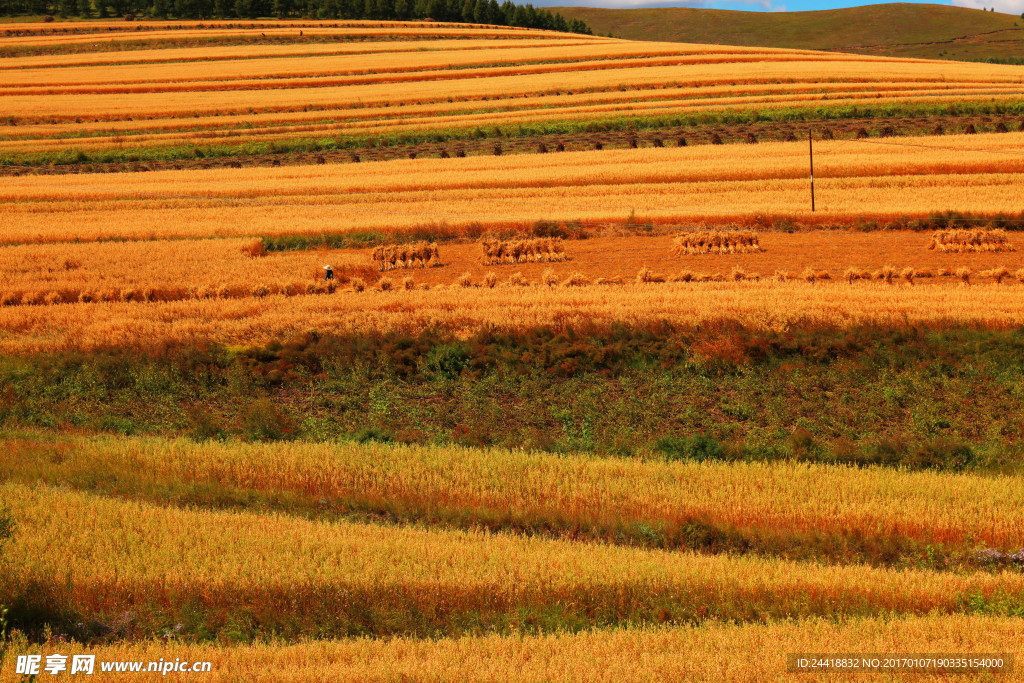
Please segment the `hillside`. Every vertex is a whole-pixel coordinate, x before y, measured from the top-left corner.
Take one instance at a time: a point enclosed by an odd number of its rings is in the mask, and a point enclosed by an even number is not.
[[[853,669],[790,653],[861,652],[859,672],[996,675],[1024,633],[1024,366],[1020,330],[1024,328],[1024,66],[748,46],[639,41],[515,27],[430,21],[248,20],[149,21],[116,13],[106,21],[0,22],[0,680],[145,681],[286,682],[647,683],[658,680],[786,681],[792,672],[832,681]],[[322,2],[272,3],[283,13]]]
[[[339,163],[657,146],[786,140],[796,135],[791,124],[817,125],[838,138],[1020,130],[1020,69],[1001,65],[924,63],[920,61],[766,48],[632,41],[503,27],[479,27],[417,22],[353,23],[269,21],[243,28],[227,22],[138,22],[86,23],[53,27],[44,23],[0,26],[5,73],[0,106],[0,173],[17,174],[27,170],[147,170],[292,163]]]
[[[963,60],[1024,59],[1024,22],[1017,16],[949,6],[894,3],[834,10],[799,12],[752,12],[674,7],[641,9],[603,9],[579,7],[557,8],[564,16],[583,20],[598,34],[640,40],[825,50],[880,55]]]

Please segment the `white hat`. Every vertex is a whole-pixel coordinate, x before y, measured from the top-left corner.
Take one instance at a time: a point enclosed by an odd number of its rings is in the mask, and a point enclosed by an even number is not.
[[[329,265],[325,265],[324,268],[326,270],[330,270],[333,268]]]

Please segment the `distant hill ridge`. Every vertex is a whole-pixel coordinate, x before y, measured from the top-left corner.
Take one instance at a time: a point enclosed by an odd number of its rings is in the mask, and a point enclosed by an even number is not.
[[[833,10],[794,12],[754,12],[690,8],[608,9],[577,7],[550,8],[566,17],[583,20],[597,34],[639,40],[793,48],[911,57],[1016,63],[1024,63],[1024,20],[1020,16],[942,5],[894,3]]]

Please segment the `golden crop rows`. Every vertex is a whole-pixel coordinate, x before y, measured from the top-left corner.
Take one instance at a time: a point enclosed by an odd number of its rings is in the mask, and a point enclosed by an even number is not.
[[[837,530],[870,540],[898,536],[926,543],[967,543],[1013,551],[1024,545],[1024,511],[1019,506],[1024,484],[1019,478],[924,472],[903,472],[888,468],[852,469],[848,467],[794,463],[647,462],[633,459],[558,456],[539,452],[381,444],[228,444],[155,438],[75,438],[62,443],[59,468],[47,447],[8,450],[0,454],[0,466],[10,478],[58,469],[62,477],[101,473],[143,491],[192,485],[227,490],[245,490],[325,502],[331,509],[374,510],[406,515],[573,531],[605,537],[643,523],[674,539],[692,519],[783,535],[819,534]]]
[[[200,91],[185,93],[146,92],[127,99],[121,94],[97,94],[7,95],[0,104],[0,116],[46,117],[55,111],[87,118],[136,118],[246,111],[271,111],[289,108],[336,106],[359,103],[387,103],[391,106],[435,101],[439,93],[436,80],[409,81],[399,88],[390,83],[258,90]],[[822,60],[808,56],[782,62],[772,54],[765,61],[709,64],[610,68],[572,71],[572,90],[619,87],[649,89],[673,83],[708,85],[777,83],[792,79],[821,81]],[[928,83],[954,87],[962,83],[981,81],[984,87],[1020,84],[1020,76],[1014,71],[998,71],[995,65],[959,65],[956,74],[949,74],[928,63],[909,61],[881,62],[868,58],[839,61],[831,57],[827,61],[830,80],[843,82],[878,81],[889,83]],[[453,99],[492,97],[506,99],[567,89],[565,71],[458,78],[462,70],[454,70],[444,82],[444,95]],[[887,102],[914,101],[913,95],[906,98],[890,98]],[[1008,93],[1006,100],[1017,99]]]
[[[0,189],[0,218],[6,227],[1,239],[10,243],[44,241],[303,234],[371,229],[399,232],[436,221],[453,225],[524,226],[542,219],[616,224],[632,213],[644,220],[664,224],[727,223],[757,214],[811,216],[806,143],[765,143],[754,147],[712,146],[453,159],[423,159],[307,167],[181,171],[87,175],[8,178]],[[1023,180],[1024,133],[903,139],[899,141],[822,141],[817,147],[816,167],[817,219],[838,220],[858,216],[920,216],[946,210],[1014,213],[1020,210],[1016,188]]]
[[[423,159],[365,163],[361,166],[341,165],[261,169],[121,173],[113,181],[109,174],[77,174],[72,178],[51,176],[8,178],[0,189],[2,201],[88,201],[126,199],[223,199],[358,193],[359,198],[371,193],[433,192],[453,190],[502,190],[565,187],[581,193],[588,188],[638,184],[659,186],[680,183],[764,181],[807,178],[807,140],[802,143],[768,143],[746,148],[719,146],[579,152],[545,156],[474,157],[462,159]],[[991,175],[1024,171],[1024,133],[1008,133],[996,135],[861,141],[818,141],[815,154],[816,179],[881,179],[889,176],[940,175]]]
[[[262,257],[262,243],[257,239],[228,239],[224,240],[204,240],[33,245],[0,248],[0,305],[53,303],[87,301],[170,301],[189,298],[238,298],[286,292],[304,294],[310,286],[323,284],[322,256],[315,252],[301,251]],[[338,273],[364,275],[372,272],[368,258],[358,253],[333,253],[329,260]]]
[[[228,37],[241,37],[258,33],[273,37],[295,37],[300,29],[297,23],[282,22],[278,25],[250,28],[247,22],[234,28],[212,26],[205,28],[179,29],[170,27],[146,31],[139,31],[122,26],[120,31],[104,31],[81,33],[37,33],[21,35],[9,35],[15,30],[27,31],[32,27],[24,23],[8,30],[4,40],[5,46],[58,46],[81,43],[107,47],[112,43],[155,42],[163,40],[179,40],[193,38]],[[320,26],[301,26],[305,36],[328,36],[342,38],[348,36],[371,36],[379,39],[418,36],[442,37],[453,36],[471,36],[475,38],[490,38],[513,37],[564,38],[566,34],[556,32],[503,26],[484,26],[414,22],[382,26],[380,22],[361,22],[340,21],[324,23]]]
[[[757,51],[741,48],[721,48],[697,52],[682,50],[672,44],[590,41],[583,43],[569,39],[533,45],[538,41],[517,41],[512,46],[503,41],[491,41],[487,49],[461,49],[460,41],[437,41],[437,45],[448,49],[438,49],[432,41],[413,52],[402,49],[401,43],[384,43],[374,50],[376,57],[368,64],[365,45],[349,46],[348,51],[361,50],[349,56],[336,50],[322,56],[314,54],[297,58],[291,45],[287,58],[273,58],[272,52],[258,58],[250,57],[234,60],[217,59],[204,66],[201,76],[195,74],[196,61],[176,61],[161,64],[145,63],[53,68],[20,68],[6,73],[1,88],[12,92],[18,88],[31,88],[81,86],[152,85],[174,83],[195,87],[208,82],[225,83],[241,81],[256,88],[262,80],[273,88],[281,79],[316,78],[353,74],[383,75],[389,73],[451,69],[459,67],[513,66],[516,60],[524,61],[524,47],[528,47],[528,63],[619,60],[656,59],[667,57],[685,58],[699,62],[703,60],[750,58],[765,59],[775,51]],[[196,60],[203,63],[202,52],[197,52]],[[117,52],[110,55],[117,60]]]
[[[859,618],[839,622],[816,618],[767,624],[710,624],[672,628],[636,628],[536,636],[493,636],[430,640],[415,639],[316,641],[292,645],[262,644],[226,646],[155,642],[129,643],[91,647],[55,642],[40,647],[20,640],[9,646],[9,655],[86,653],[96,655],[98,661],[160,661],[211,662],[211,672],[193,675],[211,683],[234,681],[286,683],[345,683],[404,680],[432,682],[462,680],[543,683],[568,679],[580,683],[654,683],[666,680],[727,680],[734,683],[759,683],[792,679],[786,672],[786,654],[801,652],[868,653],[1013,653],[1024,636],[1024,618],[951,615],[907,618]],[[837,675],[803,673],[801,681],[834,681]],[[121,681],[125,674],[101,674],[98,667],[91,681]],[[999,680],[1022,681],[1019,667]],[[74,681],[74,677],[52,677],[56,681]]]
[[[752,330],[856,326],[1024,328],[1024,253],[941,254],[928,250],[925,233],[745,233],[759,253],[672,254],[669,227],[761,229],[789,219],[832,226],[958,211],[980,222],[1023,210],[1024,132],[815,142],[816,211],[811,214],[807,142],[683,146],[508,155],[499,134],[557,121],[589,147],[597,136],[585,121],[842,105],[903,105],[1020,104],[1024,75],[1019,67],[750,48],[645,43],[523,29],[414,22],[119,22],[0,24],[5,56],[0,71],[0,161],[26,173],[0,182],[0,350],[14,374],[30,353],[223,345],[242,369],[251,347],[324,331],[475,334],[539,328],[738,324]],[[1016,567],[976,571],[971,560],[925,570],[924,548],[961,557],[984,547],[1012,553],[1024,544],[1021,478],[798,463],[693,462],[632,458],[376,443],[250,443],[16,432],[37,409],[32,382],[0,386],[0,508],[16,529],[0,553],[0,607],[11,604],[19,627],[31,611],[113,631],[105,644],[33,643],[15,632],[2,665],[25,653],[94,653],[105,659],[213,661],[207,681],[540,681],[783,680],[787,651],[1013,652],[1024,636],[1024,576]],[[236,154],[244,142],[258,164],[270,142],[314,141],[332,163],[305,166],[33,175],[27,164],[146,163],[207,164],[204,154]],[[784,561],[755,543],[748,554],[680,552],[695,527],[784,549],[848,545],[808,562]],[[474,137],[470,157],[369,162],[369,142],[408,131],[436,155]],[[202,411],[242,390],[233,367],[209,372],[230,386],[199,398],[168,396],[168,410]],[[495,241],[530,239],[545,261],[499,255]],[[370,264],[374,245],[382,268],[417,262],[399,250],[415,249],[425,266],[382,275]],[[84,402],[91,392],[110,388],[75,385],[68,399]],[[594,239],[551,241],[556,228]],[[262,637],[281,640],[228,647],[225,642]],[[242,45],[261,36],[293,44]],[[328,286],[322,268],[330,262],[339,277]],[[367,249],[329,249],[342,238]],[[807,268],[801,281],[776,269]]]
[[[16,57],[4,66],[0,117],[17,119],[18,125],[0,128],[0,150],[18,154],[59,149],[95,150],[125,146],[212,144],[240,135],[250,140],[283,140],[315,134],[353,135],[631,116],[642,112],[626,105],[595,107],[599,91],[629,90],[636,101],[658,96],[664,102],[647,102],[641,111],[649,115],[756,107],[763,108],[916,102],[1017,101],[1022,79],[1018,69],[1000,65],[959,63],[954,70],[939,62],[776,49],[646,43],[518,29],[451,27],[338,22],[302,28],[308,35],[342,34],[379,39],[347,46],[275,45],[262,52],[251,47],[163,48],[70,55],[70,61],[36,56]],[[297,33],[282,23],[250,29],[220,25],[197,28],[99,33],[107,41],[245,35],[257,31],[273,37]],[[313,129],[252,131],[253,120],[230,122],[229,116],[273,116],[276,122],[295,120],[310,108],[318,110]],[[414,122],[395,116],[395,107],[447,104],[470,109],[450,116],[424,114]],[[91,33],[7,37],[12,46],[94,41]],[[144,123],[156,119],[179,119],[177,133],[154,138]],[[220,133],[202,138],[186,130],[216,125]],[[96,121],[106,122],[105,135],[90,139]],[[399,39],[404,35],[428,36],[413,47]],[[665,89],[685,88],[675,100],[665,101]],[[484,110],[499,107],[510,111],[489,117],[479,104]],[[764,85],[775,86],[775,94],[756,92]],[[809,85],[822,93],[800,95]],[[121,139],[140,128],[146,135]],[[378,55],[370,66],[365,57],[369,52]],[[353,115],[372,121],[358,126]],[[446,34],[468,40],[444,40]]]
[[[543,106],[536,98],[520,99],[521,106],[476,107],[466,103],[389,106],[343,111],[296,112],[245,117],[186,117],[159,120],[151,131],[145,120],[114,124],[104,121],[91,124],[20,126],[12,139],[0,141],[0,152],[29,153],[62,150],[69,147],[84,152],[141,145],[148,148],[185,145],[236,144],[243,138],[248,141],[283,142],[294,136],[319,138],[335,134],[365,135],[459,127],[464,125],[483,126],[550,122],[555,112],[560,120],[578,121],[641,113],[645,115],[677,114],[712,109],[722,112],[766,104],[800,107],[822,105],[874,105],[878,96],[866,94],[872,87],[859,85],[848,91],[830,90],[826,85],[821,93],[795,93],[712,97],[632,103],[629,98],[593,97],[602,103],[570,106],[565,101]],[[889,90],[893,96],[913,96],[917,102],[955,103],[983,97],[1016,94],[1017,86],[993,87],[980,90],[965,90],[946,87],[938,90],[923,86]],[[103,133],[82,138],[76,136],[87,127]],[[238,119],[246,129],[226,127],[227,122]],[[460,148],[465,143],[454,141],[447,144],[452,148]],[[270,125],[255,126],[257,118]],[[711,86],[703,94],[717,89]]]
[[[869,103],[877,100],[878,93],[929,99],[969,99],[972,93],[998,94],[1013,91],[1017,86],[962,83],[956,87],[926,83],[893,84],[874,81],[851,83],[805,83],[745,84],[740,92],[732,85],[675,87],[644,91],[606,89],[570,94],[531,95],[507,101],[437,101],[427,104],[405,104],[305,111],[301,108],[279,112],[147,119],[129,121],[87,120],[70,119],[62,123],[39,122],[0,126],[1,143],[7,148],[43,146],[44,141],[53,144],[68,136],[85,135],[74,139],[75,149],[86,149],[114,142],[120,144],[130,141],[160,141],[159,134],[183,137],[215,133],[224,137],[236,137],[242,125],[247,137],[252,134],[311,132],[322,130],[344,130],[348,126],[378,127],[393,130],[457,121],[472,116],[484,124],[498,115],[508,116],[510,120],[524,120],[557,110],[560,114],[609,113],[632,104],[646,113],[656,113],[662,108],[737,107],[746,103],[766,102],[806,104],[816,101]],[[286,126],[303,126],[292,131]]]
[[[729,320],[757,329],[784,330],[798,323],[842,327],[856,325],[967,324],[1006,329],[1024,324],[1024,287],[980,283],[967,287],[900,287],[872,284],[747,281],[718,283],[674,283],[564,288],[559,287],[433,288],[429,291],[339,292],[334,295],[290,298],[273,295],[262,298],[215,300],[192,300],[164,303],[111,303],[8,307],[0,309],[0,326],[7,332],[0,340],[0,352],[11,353],[212,340],[232,344],[260,344],[300,335],[311,329],[367,331],[442,329],[468,336],[487,324],[500,329],[528,329],[542,325],[634,324],[640,326],[666,321],[684,325]]]
[[[665,620],[714,619],[758,619],[768,617],[890,613],[916,615],[962,612],[969,595],[987,601],[1024,591],[1024,576],[1012,571],[963,573],[830,566],[770,559],[657,551],[478,532],[438,531],[367,524],[314,522],[281,515],[197,511],[124,501],[87,494],[8,483],[0,487],[18,527],[32,532],[15,535],[6,555],[20,559],[0,573],[0,592],[8,592],[34,579],[67,590],[67,598],[84,614],[107,615],[161,604],[161,612],[198,604],[209,608],[240,603],[267,621],[318,614],[382,625],[405,610],[443,627],[465,613],[496,624],[522,610],[560,609],[580,619],[597,608],[611,624],[627,619],[654,620],[660,612]]]
[[[387,133],[473,126],[542,123],[555,120],[577,122],[606,119],[637,114],[652,116],[707,112],[735,112],[754,106],[796,107],[839,106],[873,106],[877,104],[877,95],[867,95],[859,85],[846,92],[838,91],[804,94],[800,93],[757,96],[721,96],[645,102],[633,105],[624,97],[622,101],[580,106],[566,106],[564,101],[552,106],[538,106],[535,98],[524,96],[520,101],[524,107],[507,107],[487,113],[456,114],[434,117],[396,117],[394,111],[385,116],[373,116],[382,110],[357,112],[354,121],[346,122],[342,116],[339,123],[319,124],[311,129],[296,132],[311,134],[336,133],[354,135],[383,135]],[[1017,86],[999,86],[973,90],[944,87],[938,89],[923,87],[892,88],[883,86],[894,97],[912,97],[915,102],[948,104],[1016,94]],[[231,142],[230,138],[238,136],[228,132],[220,135],[182,135],[155,140],[156,143],[205,144],[216,141]],[[284,140],[288,137],[280,131],[271,129],[252,131],[257,140]],[[109,141],[82,143],[81,149],[109,146]],[[19,145],[30,150],[45,147],[40,143]],[[385,113],[391,108],[386,104],[382,107]],[[462,103],[462,109],[475,109]],[[151,138],[145,136],[139,139],[147,141]]]
[[[7,58],[0,66],[0,72],[42,68],[67,67],[114,66],[126,64],[159,64],[195,61],[212,64],[225,60],[279,59],[292,57],[315,58],[332,55],[370,55],[382,53],[417,53],[427,51],[443,51],[450,54],[466,51],[495,49],[495,41],[486,37],[476,38],[463,37],[456,39],[419,40],[407,42],[393,41],[361,41],[357,43],[335,43],[239,45],[165,48],[154,48],[126,53],[122,51],[99,51],[55,56],[43,55]],[[590,44],[591,37],[578,36],[571,39],[561,36],[535,36],[525,35],[503,39],[499,46],[510,48],[532,48],[565,47]]]

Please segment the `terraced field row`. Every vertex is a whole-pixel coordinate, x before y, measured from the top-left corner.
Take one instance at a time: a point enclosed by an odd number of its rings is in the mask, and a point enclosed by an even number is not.
[[[580,276],[575,287],[596,282],[634,282],[640,270],[649,269],[656,278],[679,279],[687,272],[693,281],[772,279],[785,272],[790,279],[804,279],[809,270],[819,279],[845,280],[850,268],[857,272],[856,280],[876,279],[875,287],[964,283],[956,274],[962,268],[969,269],[968,283],[1001,282],[1005,286],[1018,286],[1024,276],[1024,252],[1009,241],[1015,251],[945,252],[929,249],[929,233],[891,232],[856,233],[832,231],[791,233],[764,232],[759,235],[760,250],[755,253],[672,255],[672,236],[628,237],[592,237],[567,243],[565,262],[527,261],[521,263],[485,264],[481,258],[481,244],[465,239],[442,243],[439,260],[433,260],[429,267],[413,267],[383,273],[371,258],[371,249],[322,247],[267,254],[261,238],[40,244],[0,247],[0,306],[129,301],[141,302],[262,297],[273,294],[303,295],[352,290],[354,277],[370,287],[388,286],[415,289],[455,286],[464,275],[473,286],[485,286],[491,276],[503,287],[515,275],[523,279],[521,284],[539,286],[550,276],[559,284]],[[325,282],[323,266],[332,265],[335,281]],[[901,272],[907,267],[914,272],[909,281]],[[361,237],[386,240],[384,234]],[[895,271],[885,278],[886,267]]]
[[[574,95],[532,95],[526,104],[481,101],[408,105],[357,106],[338,109],[306,108],[278,113],[226,114],[216,117],[147,118],[113,123],[105,120],[59,124],[42,122],[28,125],[24,122],[0,127],[7,148],[15,149],[16,141],[25,146],[41,146],[44,140],[74,140],[78,149],[110,142],[114,136],[131,136],[129,140],[160,140],[162,135],[209,134],[229,137],[232,130],[245,125],[247,134],[259,135],[274,132],[317,132],[378,126],[396,130],[403,125],[412,130],[421,122],[446,123],[475,116],[483,126],[490,118],[503,113],[511,120],[542,114],[563,113],[610,112],[631,106],[638,112],[656,114],[658,109],[675,107],[692,108],[704,105],[740,103],[744,100],[784,102],[788,99],[799,102],[850,100],[876,104],[879,91],[895,95],[921,95],[924,99],[939,97],[963,98],[973,91],[947,86],[936,87],[929,84],[890,84],[865,82],[860,84],[750,85],[744,88],[744,96],[733,97],[733,86],[709,86],[705,88],[665,88],[655,92],[644,93],[601,90]],[[1011,92],[1016,86],[991,86],[986,92],[994,94]],[[1016,118],[996,117],[1006,125],[1015,125]]]
[[[250,150],[273,153],[284,135],[304,135],[318,137],[340,135],[363,136],[408,134],[414,144],[418,134],[442,126],[449,131],[466,124],[478,127],[513,123],[528,128],[533,125],[547,125],[555,114],[565,117],[567,128],[574,128],[588,117],[613,117],[637,114],[653,117],[698,114],[707,107],[740,108],[744,105],[770,103],[781,106],[813,107],[818,104],[871,107],[879,101],[877,90],[888,90],[892,96],[914,96],[918,102],[969,102],[973,97],[1016,94],[1018,86],[969,91],[951,88],[894,88],[865,85],[844,91],[822,88],[820,93],[792,93],[792,89],[778,88],[775,94],[735,97],[726,95],[688,99],[660,98],[639,104],[633,96],[593,96],[594,104],[575,105],[565,100],[546,104],[544,96],[522,108],[503,106],[469,106],[465,103],[442,105],[410,105],[398,113],[388,105],[378,108],[333,110],[271,115],[212,117],[143,120],[127,124],[129,128],[111,130],[111,122],[53,127],[50,123],[39,126],[54,133],[32,133],[33,127],[22,125],[3,127],[11,135],[0,143],[0,150],[26,155],[73,150],[74,154],[61,161],[88,161],[91,153],[101,161],[112,155],[92,153],[113,150],[136,161],[160,158],[155,149],[200,145],[237,145],[243,135]],[[1000,116],[987,125],[969,118],[950,134],[968,126],[985,128],[984,133],[1017,130],[1023,125],[1013,116]],[[645,137],[666,139],[670,146],[678,146],[677,136],[697,141],[706,136],[700,128],[658,134],[658,128]],[[447,140],[449,156],[469,147],[481,153],[475,137]],[[361,147],[351,147],[342,161],[358,161],[361,153],[372,157],[378,145],[372,141]],[[496,145],[515,152],[516,146],[497,136],[483,152],[489,155]],[[330,141],[321,147],[317,142],[295,147],[323,151],[336,149]],[[123,154],[125,149],[142,144],[149,152]],[[571,145],[576,130],[558,136]],[[30,159],[10,158],[11,166],[19,166],[17,162],[32,163]],[[229,127],[232,118],[242,124],[244,131]],[[191,152],[180,160],[204,159],[205,152],[194,158]],[[830,128],[836,124],[818,120],[818,128]],[[700,93],[706,96],[713,87]],[[280,149],[290,150],[288,143]]]
[[[213,21],[199,22],[187,21],[106,24],[99,22],[77,25],[66,30],[43,23],[25,23],[5,24],[2,30],[5,47],[45,47],[52,53],[67,45],[80,44],[84,51],[98,51],[112,44],[130,49],[132,43],[157,43],[162,40],[192,40],[196,42],[227,37],[242,37],[256,33],[261,37],[281,37],[296,38],[326,36],[336,39],[371,36],[399,39],[410,36],[454,36],[493,37],[533,35],[566,36],[562,33],[514,27],[422,22],[418,21],[401,22],[353,20],[339,21]],[[96,42],[102,36],[102,42]]]
[[[155,87],[172,83],[180,84],[182,90],[203,88],[204,82],[212,85],[211,89],[220,89],[239,81],[254,89],[261,80],[269,88],[288,86],[291,79],[326,79],[339,76],[370,75],[386,80],[388,73],[423,72],[471,69],[465,77],[480,76],[478,69],[549,64],[555,68],[565,63],[571,68],[609,67],[624,59],[626,66],[633,66],[633,60],[689,60],[695,64],[740,60],[795,59],[818,53],[738,48],[631,43],[601,39],[568,37],[561,40],[551,38],[509,41],[431,41],[418,44],[414,48],[390,42],[366,43],[359,46],[314,46],[301,53],[291,46],[269,47],[258,54],[223,48],[208,60],[205,50],[193,50],[194,56],[189,60],[187,50],[168,51],[168,60],[160,64],[152,54],[139,55],[136,64],[98,63],[89,66],[53,63],[50,68],[32,67],[40,58],[10,59],[5,65],[5,89],[74,88],[130,86]],[[201,75],[196,75],[194,69],[196,61],[205,63]],[[369,53],[377,57],[370,65],[365,58]],[[108,59],[117,60],[120,55],[105,53]],[[529,48],[527,59],[523,58],[523,47]],[[93,61],[98,62],[102,55],[93,55]],[[838,56],[822,58],[842,60]]]
[[[0,351],[12,354],[168,344],[262,344],[295,337],[312,330],[346,330],[356,332],[446,330],[466,337],[487,326],[497,329],[526,330],[542,326],[582,328],[620,323],[644,327],[664,322],[692,325],[729,321],[757,330],[786,330],[792,326],[837,327],[868,325],[899,328],[909,324],[969,325],[1008,331],[1024,323],[1024,287],[984,284],[967,287],[917,287],[764,281],[758,282],[632,284],[614,287],[567,287],[433,288],[429,291],[371,291],[323,296],[287,297],[281,294],[240,299],[188,300],[165,303],[113,303],[7,307],[0,310],[0,321],[6,333],[0,338]]]
[[[166,31],[166,36],[185,41],[178,49],[90,52],[68,62],[33,54],[7,60],[0,107],[0,151],[10,163],[47,164],[70,152],[132,158],[180,156],[198,145],[214,156],[250,154],[256,145],[301,146],[322,150],[351,147],[373,138],[407,135],[461,139],[482,127],[500,126],[512,137],[530,133],[529,127],[619,125],[626,120],[713,116],[744,116],[753,106],[767,113],[791,110],[848,116],[855,107],[982,107],[998,113],[1019,114],[1022,76],[1017,67],[963,63],[954,71],[936,62],[761,48],[740,48],[634,42],[514,29],[446,28],[465,40],[450,40],[428,25],[397,28],[360,24],[322,28],[275,27],[195,29],[196,41],[219,35],[310,38],[319,31],[361,33],[372,40],[357,44],[269,45],[261,55],[248,46],[188,46],[189,30]],[[90,40],[90,34],[7,36],[4,45]],[[158,39],[163,33],[126,31],[105,37]],[[404,31],[427,38],[414,44],[397,40]],[[250,148],[238,148],[242,137]]]
[[[423,159],[324,166],[121,174],[115,183],[106,174],[9,178],[0,190],[0,216],[7,227],[2,239],[8,243],[338,233],[374,230],[398,235],[441,222],[460,230],[524,228],[538,221],[581,221],[592,226],[644,223],[680,226],[748,224],[758,215],[799,217],[821,225],[848,225],[859,219],[917,217],[954,209],[979,215],[1014,214],[1021,209],[1015,187],[1021,183],[1024,133],[1006,133],[980,137],[967,135],[893,141],[821,140],[816,151],[816,212],[811,214],[806,143],[767,143],[739,151],[735,146],[618,150],[530,156]]]
[[[981,611],[978,607],[1016,599],[1024,588],[1024,577],[1014,571],[961,573],[832,566],[769,559],[646,550],[485,533],[434,530],[342,522],[328,524],[279,515],[185,510],[10,483],[1,488],[17,524],[33,532],[16,536],[9,551],[20,560],[4,572],[0,587],[8,600],[35,581],[43,589],[29,600],[51,600],[65,610],[103,622],[132,610],[137,617],[129,631],[137,637],[153,637],[169,625],[186,622],[189,631],[217,634],[226,622],[243,623],[252,635],[270,631],[295,637],[313,630],[328,636],[457,634],[530,628],[532,622],[552,630],[576,625],[609,626],[628,623],[681,623],[711,619],[751,621],[780,617],[950,614]],[[73,554],[65,551],[61,542],[71,536],[80,544]]]
[[[499,43],[486,37],[439,37],[414,41],[363,41],[356,44],[343,41],[331,42],[247,45],[206,45],[199,47],[149,48],[143,51],[110,52],[111,43],[105,43],[95,51],[78,54],[46,55],[7,58],[0,66],[0,71],[16,71],[24,69],[51,69],[65,67],[85,67],[106,66],[111,68],[129,65],[166,65],[185,62],[199,61],[212,66],[221,61],[272,60],[295,58],[317,59],[334,55],[412,54],[431,51],[441,51],[456,59],[465,51],[490,50],[504,48],[542,48],[583,46],[591,44],[591,36],[578,36],[573,39],[563,36],[544,36],[531,33],[521,33],[513,38],[505,38]]]
[[[539,636],[496,636],[433,640],[414,639],[326,641],[289,646],[256,645],[225,647],[152,642],[75,649],[96,655],[98,661],[160,661],[211,662],[211,670],[202,677],[211,682],[246,680],[326,683],[407,679],[423,681],[463,680],[545,682],[563,679],[567,674],[580,683],[614,680],[629,683],[660,681],[666,675],[687,680],[701,680],[725,675],[731,682],[750,683],[788,679],[786,653],[826,650],[830,652],[893,652],[934,650],[938,652],[1012,652],[1024,632],[1024,619],[956,615],[945,617],[854,619],[842,622],[814,619],[768,624],[718,625],[675,628],[635,628],[601,632]],[[68,647],[30,648],[16,644],[10,651],[12,657],[23,653],[68,654]],[[98,669],[94,680],[123,680],[125,674],[101,674]],[[835,674],[803,674],[805,680],[834,680]],[[1021,680],[1017,669],[1013,671],[1004,680]]]
[[[730,547],[730,534],[744,538],[755,553],[773,545],[785,555],[826,537],[839,539],[833,561],[853,561],[876,545],[885,549],[868,560],[913,565],[920,557],[901,553],[927,546],[962,551],[961,562],[977,547],[1012,552],[1024,546],[1024,513],[1016,503],[1024,492],[1020,478],[819,465],[793,462],[761,463],[683,462],[552,455],[538,452],[366,443],[232,444],[161,439],[96,437],[48,440],[12,439],[0,457],[0,473],[9,481],[38,482],[156,503],[240,507],[257,501],[275,511],[323,517],[376,516],[407,523],[428,521],[446,527],[535,532],[559,538],[674,548]]]
[[[33,121],[53,119],[57,110],[63,119],[108,120],[184,117],[343,109],[350,105],[390,107],[438,102],[437,80],[443,78],[445,95],[440,101],[465,102],[485,101],[508,102],[518,108],[531,105],[531,98],[580,92],[604,92],[621,89],[643,92],[683,87],[691,87],[695,110],[715,110],[738,104],[756,105],[765,109],[796,106],[800,98],[791,95],[788,102],[764,97],[716,101],[701,100],[705,87],[727,86],[742,95],[750,86],[830,82],[853,86],[878,84],[884,88],[929,86],[932,92],[883,93],[881,99],[874,91],[861,99],[887,105],[945,98],[953,102],[974,98],[987,101],[1002,99],[1009,105],[1019,100],[1011,88],[1020,86],[1020,77],[1014,73],[986,73],[987,64],[950,79],[927,63],[888,63],[876,57],[877,62],[844,62],[829,56],[830,79],[819,78],[820,60],[811,57],[783,60],[767,55],[758,61],[736,57],[735,63],[633,66],[618,64],[616,60],[595,64],[597,68],[572,70],[573,65],[539,65],[536,72],[509,75],[477,74],[471,69],[459,69],[448,72],[412,73],[402,78],[407,84],[398,90],[391,85],[399,75],[381,76],[391,82],[366,84],[366,76],[351,77],[352,83],[339,84],[325,78],[322,83],[288,88],[265,88],[268,83],[255,82],[256,89],[194,90],[186,93],[142,92],[127,100],[122,93],[42,94],[8,94],[0,108],[0,116]],[[571,86],[566,86],[566,70],[572,73]],[[879,77],[879,65],[886,64],[884,76]]]

